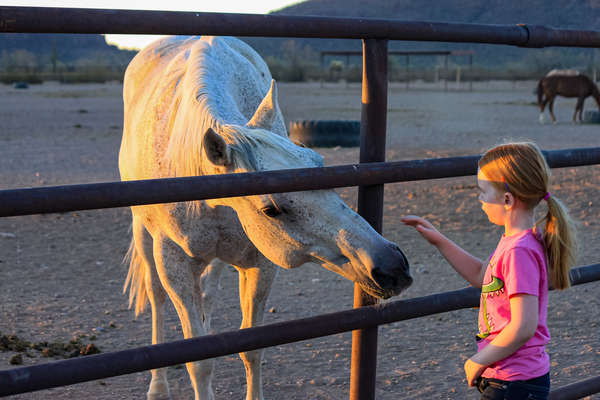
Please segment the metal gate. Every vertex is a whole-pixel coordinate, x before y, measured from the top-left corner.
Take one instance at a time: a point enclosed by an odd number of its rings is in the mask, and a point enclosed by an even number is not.
[[[241,174],[6,190],[0,191],[0,217],[114,207],[351,186],[359,186],[358,211],[377,231],[381,233],[384,183],[469,175],[475,174],[478,156],[385,163],[388,40],[468,42],[534,47],[555,46],[600,47],[600,32],[556,29],[533,25],[514,26],[417,22],[377,19],[278,16],[211,13],[20,7],[0,7],[0,32],[27,33],[199,34],[249,36],[340,38],[354,38],[363,40],[363,75],[360,164],[337,167],[286,170]],[[9,395],[114,376],[318,337],[353,330],[353,342],[350,399],[374,399],[378,325],[477,305],[478,293],[472,288],[387,304],[383,307],[375,307],[371,298],[355,286],[355,309],[309,318],[185,340],[0,372],[0,395]],[[549,164],[552,168],[600,164],[600,147],[544,152]],[[600,391],[600,376],[552,391],[551,399],[577,398]],[[570,274],[574,285],[600,279],[600,263],[575,269]]]

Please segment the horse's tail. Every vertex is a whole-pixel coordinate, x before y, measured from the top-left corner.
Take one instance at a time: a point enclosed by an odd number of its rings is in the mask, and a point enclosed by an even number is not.
[[[543,82],[544,78],[543,78],[539,80],[536,90],[537,98],[537,105],[541,107],[543,99],[544,90],[543,89]]]
[[[148,301],[148,298],[146,290],[146,271],[149,266],[137,249],[136,240],[136,229],[144,229],[143,225],[134,223],[132,229],[134,230],[130,246],[126,255],[125,254],[124,262],[129,261],[129,269],[123,288],[124,294],[129,288],[129,309],[135,304],[135,315],[137,316],[143,312]]]

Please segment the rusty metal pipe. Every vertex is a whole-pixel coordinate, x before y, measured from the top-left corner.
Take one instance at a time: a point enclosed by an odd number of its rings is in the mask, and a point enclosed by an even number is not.
[[[66,8],[34,7],[15,7],[5,6],[0,8],[0,32],[11,33],[84,33],[201,35],[214,35],[333,38],[378,39],[421,41],[459,42],[503,44],[527,47],[561,46],[584,47],[600,47],[600,32],[594,31],[557,29],[534,25],[505,25],[404,21],[382,19],[240,14],[195,12]]]
[[[250,173],[129,181],[0,190],[0,217],[106,208],[251,195],[355,186],[474,175],[477,170],[478,156],[472,156],[336,166]],[[590,148],[543,151],[551,168],[558,168],[600,164],[600,147]]]
[[[550,393],[549,400],[570,400],[581,399],[585,397],[596,393],[600,393],[600,376],[595,377],[583,380],[554,389]]]
[[[253,350],[336,334],[353,330],[467,308],[479,306],[479,290],[473,287],[463,289],[416,298],[386,303],[381,305],[369,306],[300,319],[166,343],[114,352],[88,356],[9,370],[0,371],[0,396],[4,396],[34,391],[116,376]],[[600,280],[600,264],[594,264],[573,269],[570,274],[572,286]]]

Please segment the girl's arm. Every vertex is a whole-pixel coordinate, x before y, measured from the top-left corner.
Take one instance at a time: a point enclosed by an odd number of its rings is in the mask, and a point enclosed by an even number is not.
[[[428,221],[421,217],[415,216],[405,216],[400,219],[404,224],[412,226],[430,243],[435,246],[450,264],[463,278],[476,287],[481,288],[485,271],[483,262],[479,259],[467,252],[441,233]]]
[[[473,386],[476,380],[488,366],[511,355],[527,342],[534,335],[538,325],[538,297],[533,295],[525,294],[515,294],[510,299],[510,304],[511,320],[502,330],[490,343],[490,344],[465,362],[465,371],[469,385]]]

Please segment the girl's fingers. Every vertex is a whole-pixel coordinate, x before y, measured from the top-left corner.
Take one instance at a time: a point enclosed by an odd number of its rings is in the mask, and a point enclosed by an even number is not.
[[[401,221],[405,224],[413,226],[419,223],[422,223],[423,219],[419,217],[410,215],[412,216],[409,216],[401,217]]]
[[[415,227],[420,226],[424,228],[429,228],[429,229],[433,228],[433,225],[432,225],[426,220],[420,217],[415,217],[411,216],[409,217],[405,217],[401,218],[401,220],[404,224]]]
[[[401,220],[412,220],[419,219],[420,217],[413,215],[407,215],[402,217],[401,216]]]
[[[432,234],[436,233],[434,232],[436,231],[426,226],[420,225],[418,225],[414,227],[417,231],[418,232],[427,238],[429,238]]]

